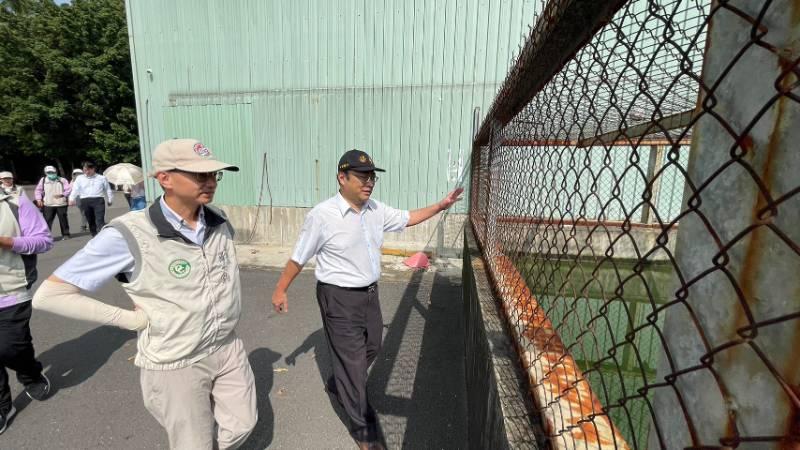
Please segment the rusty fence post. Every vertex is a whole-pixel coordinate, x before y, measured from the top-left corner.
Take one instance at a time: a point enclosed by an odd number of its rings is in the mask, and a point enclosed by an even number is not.
[[[798,445],[798,412],[800,408],[800,359],[797,355],[800,341],[800,165],[800,97],[797,93],[800,17],[800,3],[794,0],[758,1],[753,0],[717,1],[709,27],[699,104],[700,116],[694,128],[688,171],[693,186],[686,188],[675,253],[678,272],[671,305],[667,311],[663,334],[665,349],[659,367],[654,406],[656,425],[665,448],[703,447],[794,448]],[[650,448],[661,447],[651,427]]]

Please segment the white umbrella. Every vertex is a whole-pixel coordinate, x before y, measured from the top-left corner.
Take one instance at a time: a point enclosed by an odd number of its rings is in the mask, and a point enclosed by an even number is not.
[[[144,180],[143,170],[138,166],[128,163],[120,163],[108,167],[103,173],[109,182],[118,185],[134,185]]]

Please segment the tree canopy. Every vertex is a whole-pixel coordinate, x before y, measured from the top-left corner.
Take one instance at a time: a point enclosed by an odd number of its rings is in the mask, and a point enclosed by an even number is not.
[[[0,159],[9,159],[16,154],[70,166],[85,158],[93,159],[102,164],[139,161],[138,140],[132,77],[124,0],[74,0],[70,3],[58,5],[51,0],[0,0],[0,155]]]

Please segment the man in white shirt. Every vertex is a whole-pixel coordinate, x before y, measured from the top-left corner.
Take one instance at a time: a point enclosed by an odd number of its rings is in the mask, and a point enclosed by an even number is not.
[[[436,204],[409,212],[395,209],[369,198],[378,179],[376,172],[385,172],[375,166],[369,155],[360,150],[349,150],[339,160],[337,179],[340,187],[337,195],[317,205],[307,216],[292,256],[285,268],[272,295],[273,308],[279,312],[288,312],[287,289],[309,259],[316,255],[317,298],[332,359],[333,379],[328,381],[328,389],[339,401],[349,417],[351,434],[360,449],[383,448],[379,441],[376,416],[367,398],[367,371],[381,347],[383,323],[379,303],[377,283],[380,276],[380,258],[384,232],[397,232],[422,222],[449,208],[460,199],[463,188],[456,189]]]
[[[113,191],[105,177],[96,173],[96,166],[92,161],[83,162],[83,175],[78,176],[73,185],[69,197],[69,205],[74,206],[77,198],[79,197],[81,201],[80,208],[82,213],[87,220],[91,235],[95,236],[98,232],[105,224],[105,208],[106,202],[103,197],[107,197],[107,204],[110,206],[113,200]]]

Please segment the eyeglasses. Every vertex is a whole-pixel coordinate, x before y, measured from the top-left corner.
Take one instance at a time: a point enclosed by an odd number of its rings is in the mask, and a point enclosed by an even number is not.
[[[177,169],[174,169],[169,172],[175,172],[183,174],[188,177],[194,179],[198,184],[203,184],[213,179],[217,182],[221,181],[223,177],[223,173],[222,171],[202,173],[189,172]]]
[[[362,184],[366,184],[369,182],[376,183],[379,179],[379,177],[374,173],[370,175],[362,176],[364,175],[356,175],[356,173],[351,171],[351,174],[355,177],[359,179],[359,180]]]

